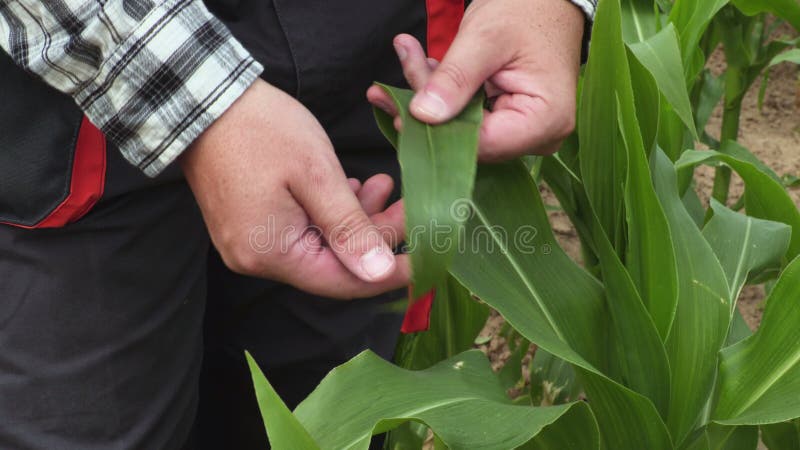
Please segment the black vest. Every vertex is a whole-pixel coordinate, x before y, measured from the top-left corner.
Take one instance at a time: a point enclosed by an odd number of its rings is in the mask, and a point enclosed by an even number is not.
[[[425,44],[427,16],[424,0],[345,0],[207,0],[208,8],[227,25],[232,32],[265,68],[262,78],[297,98],[318,117],[340,154],[357,153],[361,163],[370,164],[372,154],[377,165],[393,159],[391,150],[374,125],[371,110],[365,99],[365,91],[374,80],[403,86],[404,80],[391,44],[392,37],[401,32],[413,34]],[[87,214],[96,203],[152,184],[173,181],[182,175],[174,165],[155,179],[149,179],[125,162],[119,153],[83,115],[71,98],[51,88],[34,76],[18,68],[6,53],[0,52],[0,216],[0,224],[37,228],[61,227]]]

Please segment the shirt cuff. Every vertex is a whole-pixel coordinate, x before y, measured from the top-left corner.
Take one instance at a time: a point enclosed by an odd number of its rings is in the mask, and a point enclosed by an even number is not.
[[[90,120],[104,132],[107,138],[119,148],[126,159],[150,176],[156,176],[173,161],[251,85],[263,70],[220,21],[213,17],[200,0],[169,0],[152,9],[105,61],[96,76],[76,93],[75,99]]]

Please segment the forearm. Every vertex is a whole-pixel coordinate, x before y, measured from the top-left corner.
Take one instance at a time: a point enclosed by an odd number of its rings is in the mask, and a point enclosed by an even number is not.
[[[9,53],[18,65],[37,75],[53,87],[72,96],[86,114],[122,152],[128,160],[150,175],[155,175],[173,160],[206,128],[229,107],[256,78],[262,69],[219,21],[210,14],[200,0],[169,0],[158,2],[142,0],[111,0],[104,3],[92,0],[0,0],[0,46]]]

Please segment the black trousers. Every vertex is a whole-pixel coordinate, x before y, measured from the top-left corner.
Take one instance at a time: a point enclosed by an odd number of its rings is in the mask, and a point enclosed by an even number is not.
[[[84,219],[60,229],[27,230],[0,225],[0,449],[176,449],[182,446],[190,432],[196,410],[199,372],[202,358],[202,319],[205,306],[207,235],[191,193],[183,181],[168,174],[157,180],[147,180],[113,151],[109,152],[106,195]]]
[[[225,268],[216,252],[212,251],[209,258],[209,281],[207,313],[205,319],[205,354],[200,385],[200,405],[192,446],[197,450],[232,448],[247,450],[268,448],[265,430],[257,404],[248,367],[244,358],[244,349],[252,354],[273,386],[287,404],[292,409],[310,393],[330,370],[368,348],[387,359],[392,357],[402,318],[388,303],[403,298],[404,292],[392,292],[376,298],[346,302],[322,298],[302,292],[289,286],[234,274]],[[339,156],[348,175],[364,179],[375,173],[384,172],[397,175],[396,158],[391,153],[364,155],[357,152],[344,152]]]

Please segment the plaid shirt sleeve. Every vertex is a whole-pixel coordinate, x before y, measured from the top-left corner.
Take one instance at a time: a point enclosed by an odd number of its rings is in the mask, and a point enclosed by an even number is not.
[[[72,96],[90,120],[104,132],[109,140],[118,146],[126,158],[150,176],[156,176],[187,147],[249,87],[263,69],[233,37],[224,25],[211,15],[200,0],[0,0],[0,46],[23,68],[37,75],[50,85]]]

